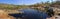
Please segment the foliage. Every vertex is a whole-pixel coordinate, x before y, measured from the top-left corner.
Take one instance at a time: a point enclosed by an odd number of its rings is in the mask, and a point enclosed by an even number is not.
[[[33,4],[35,5],[19,5],[7,4],[0,3],[0,9],[15,9],[26,8],[30,6],[38,7],[39,6],[49,6],[53,4],[48,2],[50,1],[48,1],[46,2],[44,4],[44,2]],[[60,4],[60,2],[55,2],[57,3],[52,3],[55,4]]]

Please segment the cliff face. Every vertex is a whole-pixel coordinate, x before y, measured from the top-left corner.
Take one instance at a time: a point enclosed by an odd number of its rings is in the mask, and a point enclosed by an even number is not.
[[[13,19],[14,17],[8,15],[8,14],[9,13],[4,10],[0,10],[0,19]]]
[[[60,14],[60,8],[52,7],[55,15],[55,17],[60,15],[57,14]]]
[[[15,13],[19,13],[19,11],[17,10],[7,10],[7,12],[12,14]]]

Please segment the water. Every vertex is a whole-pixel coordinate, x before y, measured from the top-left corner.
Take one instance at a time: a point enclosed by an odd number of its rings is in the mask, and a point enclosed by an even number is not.
[[[45,19],[49,16],[44,12],[39,11],[38,13],[38,10],[30,9],[25,9],[21,10],[24,11],[22,18],[25,19]]]

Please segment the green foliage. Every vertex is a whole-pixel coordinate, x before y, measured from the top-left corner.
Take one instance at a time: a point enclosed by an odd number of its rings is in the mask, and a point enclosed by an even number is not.
[[[17,5],[5,4],[0,4],[0,8],[3,9],[16,9],[23,8],[22,5]]]
[[[38,7],[39,6],[50,6],[52,3],[48,3],[50,2],[48,1],[46,2],[44,4],[44,2],[33,4],[35,5],[17,5],[9,4],[5,4],[1,3],[3,4],[0,3],[0,8],[3,9],[1,8],[8,9],[15,9],[26,8],[30,6]],[[57,3],[53,3],[54,4],[60,4],[60,2],[55,2]]]

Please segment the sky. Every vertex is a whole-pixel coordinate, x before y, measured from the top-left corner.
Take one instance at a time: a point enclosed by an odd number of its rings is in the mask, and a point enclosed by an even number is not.
[[[51,0],[0,0],[0,3],[4,3],[11,4],[21,5],[24,4],[28,5],[37,3],[49,1],[51,2]],[[54,1],[55,0],[53,0],[53,1]]]

